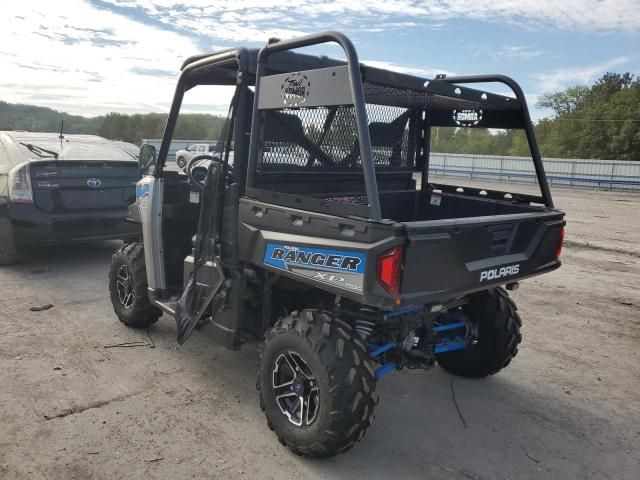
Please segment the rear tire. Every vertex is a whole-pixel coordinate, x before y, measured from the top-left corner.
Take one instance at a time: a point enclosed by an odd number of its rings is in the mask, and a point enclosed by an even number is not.
[[[296,454],[311,458],[326,458],[346,451],[363,437],[373,418],[373,411],[377,401],[375,371],[367,350],[349,325],[328,313],[317,310],[301,310],[279,320],[267,333],[259,354],[257,387],[259,391],[261,409],[265,412],[269,427],[274,431],[282,444],[289,447]],[[298,394],[305,399],[301,409]],[[295,369],[292,364],[302,368]],[[287,381],[291,376],[291,384]]]
[[[149,303],[144,252],[142,245],[137,243],[133,243],[124,246],[116,251],[111,260],[109,275],[109,288],[111,300],[114,310],[120,321],[129,327],[138,328],[145,328],[155,323],[163,312]]]
[[[176,162],[177,164],[180,168],[184,168],[186,166],[186,162],[184,158],[182,156],[178,158]]]
[[[494,288],[489,290],[470,295],[468,304],[462,307],[463,311],[478,325],[478,333],[477,344],[466,350],[450,352],[436,355],[436,360],[440,366],[451,373],[464,377],[479,378],[495,374],[507,366],[516,355],[518,351],[518,344],[523,340],[520,332],[521,320],[517,312],[517,307],[503,288]]]
[[[16,251],[8,251],[0,248],[0,266],[4,266],[14,264],[21,260],[21,255]]]

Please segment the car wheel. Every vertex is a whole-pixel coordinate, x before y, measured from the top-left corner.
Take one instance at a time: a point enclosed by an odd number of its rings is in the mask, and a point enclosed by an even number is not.
[[[311,458],[325,458],[344,452],[362,438],[373,419],[373,411],[377,401],[375,372],[368,352],[350,325],[328,313],[317,310],[301,310],[281,319],[267,332],[265,341],[260,350],[257,387],[259,391],[261,407],[265,413],[269,427],[274,431],[282,444],[287,446],[296,454]]]
[[[112,257],[109,274],[109,288],[111,300],[114,310],[120,321],[128,326],[136,328],[145,328],[156,322],[162,314],[161,310],[151,304],[148,297],[148,288],[143,248],[140,244],[132,243],[117,250]]]
[[[478,335],[477,342],[466,350],[454,351],[435,355],[440,366],[451,373],[465,377],[480,378],[495,374],[509,365],[518,352],[518,346],[522,339],[520,328],[522,323],[517,311],[516,305],[503,288],[494,288],[481,292],[475,293],[469,296],[469,302],[461,308],[478,327]]]

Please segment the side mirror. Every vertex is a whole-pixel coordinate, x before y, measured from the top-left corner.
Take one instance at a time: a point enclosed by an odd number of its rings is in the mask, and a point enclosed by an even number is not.
[[[149,171],[151,167],[156,165],[157,157],[156,149],[153,145],[147,144],[143,144],[140,148],[139,158],[138,163],[142,174],[153,173]]]

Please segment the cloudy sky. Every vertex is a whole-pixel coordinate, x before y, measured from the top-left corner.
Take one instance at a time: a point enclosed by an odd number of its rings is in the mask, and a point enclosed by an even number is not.
[[[4,2],[0,24],[0,100],[41,105],[76,114],[95,115],[110,112],[167,112],[180,63],[188,56],[231,46],[262,46],[270,36],[282,38],[329,29],[344,31],[353,39],[363,62],[430,77],[437,73],[473,74],[480,73],[506,73],[520,81],[532,105],[540,94],[580,83],[589,83],[606,71],[640,73],[640,0],[326,0],[322,1],[302,0],[189,0],[182,2],[163,0],[11,0]],[[220,112],[224,94],[213,94],[210,102]],[[338,47],[325,50],[327,54],[339,55]],[[534,118],[548,113],[535,108]]]

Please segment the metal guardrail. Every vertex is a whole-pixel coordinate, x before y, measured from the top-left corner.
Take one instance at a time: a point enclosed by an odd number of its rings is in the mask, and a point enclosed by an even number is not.
[[[567,159],[545,158],[544,163],[548,181],[551,185],[558,186],[623,190],[640,190],[640,161],[601,160],[581,159]],[[513,183],[536,183],[536,176],[533,164],[529,157],[520,157],[436,153],[431,152],[430,157],[430,175],[490,180]]]
[[[543,161],[549,183],[554,186],[640,191],[640,161],[545,158]],[[431,152],[430,157],[430,175],[490,180],[508,183],[524,183],[535,184],[537,180],[533,163],[530,157],[498,156],[440,153]],[[216,143],[209,140],[199,140],[175,139],[170,146],[168,160],[175,161],[175,152],[197,143]],[[149,143],[159,148],[161,139],[144,139],[143,143]]]

